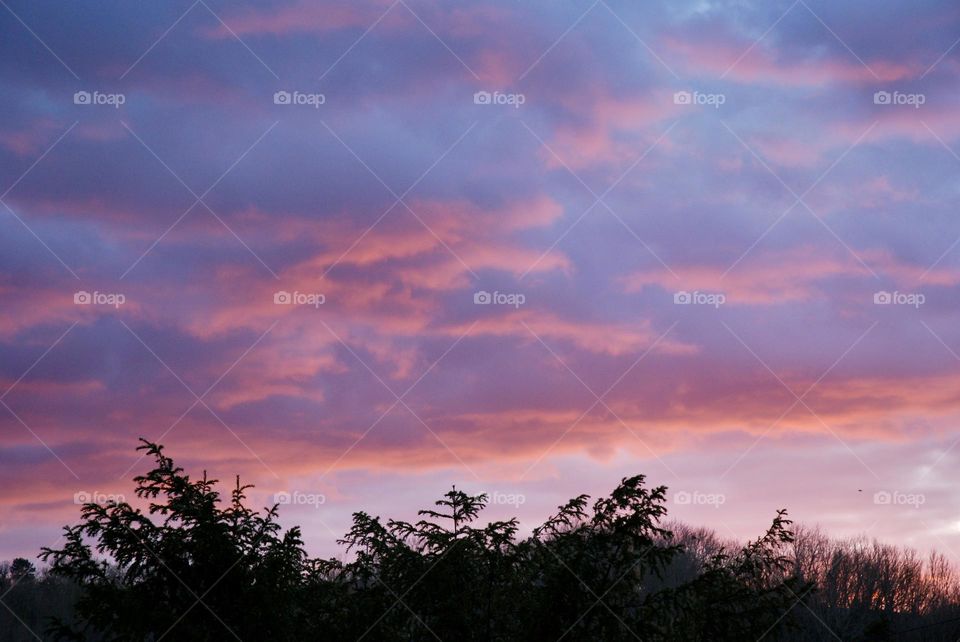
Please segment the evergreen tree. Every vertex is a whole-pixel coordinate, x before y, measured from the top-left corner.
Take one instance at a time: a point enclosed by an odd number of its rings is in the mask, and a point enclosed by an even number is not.
[[[343,540],[350,561],[308,559],[297,527],[283,532],[277,521],[277,506],[256,512],[245,505],[247,487],[237,481],[228,498],[221,498],[214,478],[192,479],[154,444],[144,441],[140,448],[154,458],[154,469],[135,479],[137,497],[148,501],[147,513],[123,501],[83,505],[81,524],[65,527],[66,543],[61,549],[45,548],[41,554],[53,575],[73,582],[82,590],[72,622],[58,621],[50,632],[65,639],[154,640],[161,638],[181,640],[429,640],[500,641],[523,640],[735,640],[778,637],[792,619],[791,608],[808,597],[811,586],[793,575],[784,549],[794,540],[784,511],[779,511],[767,533],[738,551],[718,550],[689,577],[674,581],[665,575],[687,551],[664,525],[666,487],[647,488],[643,475],[623,479],[610,495],[591,502],[586,494],[571,499],[527,537],[519,537],[517,519],[482,524],[479,520],[489,498],[452,488],[415,522],[381,519],[360,511]],[[33,566],[16,561],[18,578],[33,577]]]

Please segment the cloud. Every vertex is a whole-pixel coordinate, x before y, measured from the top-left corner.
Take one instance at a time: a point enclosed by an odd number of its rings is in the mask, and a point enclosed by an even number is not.
[[[622,2],[580,8],[555,5],[284,1],[209,8],[198,6],[161,39],[185,8],[158,6],[134,13],[118,4],[77,9],[10,5],[83,80],[78,81],[8,12],[1,13],[0,73],[11,96],[0,109],[0,185],[17,217],[0,207],[0,393],[16,417],[0,405],[0,427],[10,438],[0,452],[0,558],[26,541],[13,522],[49,529],[74,515],[74,489],[111,491],[134,463],[137,436],[163,440],[190,466],[252,477],[265,491],[302,479],[345,501],[374,501],[385,478],[416,493],[430,480],[478,476],[491,483],[522,479],[579,493],[573,469],[593,480],[638,467],[681,479],[732,463],[760,437],[764,463],[786,461],[815,444],[829,451],[816,476],[848,475],[850,448],[872,465],[871,452],[897,451],[897,474],[927,460],[957,420],[956,378],[958,269],[956,64],[951,53],[934,65],[955,40],[956,9],[936,2],[904,7],[810,2],[812,13],[799,4],[758,42],[787,7],[753,2],[684,3],[640,9]],[[83,88],[127,93],[123,109],[73,105],[72,93]],[[275,105],[271,96],[279,89],[324,92],[322,107]],[[680,290],[725,293],[719,307],[673,304]],[[523,106],[473,104],[479,90],[524,93]],[[879,290],[924,294],[922,306],[873,305]],[[723,106],[677,105],[677,90],[724,94]],[[121,307],[74,304],[77,291],[125,294]],[[923,94],[923,106],[874,103],[876,91]],[[475,304],[479,291],[513,296],[511,304]],[[783,475],[800,488],[809,470],[799,465]],[[278,291],[323,303],[275,302]],[[730,493],[756,485],[743,476]]]

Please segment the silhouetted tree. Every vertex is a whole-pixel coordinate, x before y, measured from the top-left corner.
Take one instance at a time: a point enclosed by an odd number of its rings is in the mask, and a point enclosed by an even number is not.
[[[13,560],[10,566],[9,575],[13,583],[17,583],[24,580],[31,581],[36,578],[36,569],[33,563],[23,557],[18,557]]]
[[[68,622],[72,620],[73,605],[78,596],[78,588],[68,581],[37,570],[33,563],[23,558],[16,558],[10,564],[0,562],[0,642],[22,642],[35,641],[45,630],[51,617],[58,616]]]
[[[153,470],[135,478],[137,496],[149,502],[147,513],[124,502],[83,505],[81,524],[65,527],[66,545],[41,552],[53,575],[74,582],[83,592],[76,605],[76,622],[60,621],[50,631],[62,638],[122,640],[221,640],[233,637],[246,640],[484,640],[642,640],[646,641],[776,639],[794,618],[792,607],[807,599],[812,585],[792,572],[787,550],[794,543],[784,511],[779,511],[769,530],[755,541],[735,551],[687,530],[682,544],[660,523],[666,514],[665,487],[647,488],[642,475],[623,479],[610,495],[591,502],[587,494],[570,499],[528,537],[518,537],[518,520],[479,523],[488,496],[468,494],[454,487],[414,522],[381,519],[361,511],[340,543],[348,549],[349,561],[308,559],[297,527],[282,533],[275,505],[261,513],[245,506],[247,487],[237,482],[228,499],[222,499],[212,478],[192,479],[154,444],[144,441],[140,447],[155,459]]]
[[[58,624],[57,634],[79,639],[92,630],[111,640],[150,640],[165,635],[178,640],[248,639],[265,640],[295,639],[299,635],[295,596],[302,583],[306,557],[298,527],[281,534],[275,506],[262,514],[244,505],[246,487],[237,482],[226,502],[215,489],[217,481],[204,476],[194,481],[164,455],[161,446],[144,441],[138,450],[144,450],[155,459],[155,469],[135,479],[137,496],[150,501],[148,515],[125,502],[89,503],[82,506],[82,524],[65,528],[66,544],[62,549],[44,548],[40,558],[52,562],[51,572],[73,580],[85,590],[76,607],[81,628]],[[97,559],[87,539],[93,540],[96,552],[111,559]]]
[[[355,514],[353,528],[342,541],[357,557],[346,565],[331,559],[322,566],[322,574],[339,587],[345,609],[336,622],[327,622],[339,639],[556,640],[560,638],[578,640],[736,640],[758,637],[787,622],[789,608],[805,598],[811,587],[785,574],[789,563],[782,550],[791,540],[783,510],[765,535],[735,554],[716,553],[696,579],[675,587],[651,590],[683,548],[671,542],[672,533],[658,525],[665,512],[665,487],[646,489],[643,475],[624,479],[610,495],[590,505],[586,494],[570,500],[528,538],[517,541],[517,520],[491,523],[480,529],[472,525],[485,505],[486,495],[470,496],[454,488],[416,523],[391,520],[385,524],[363,512]]]

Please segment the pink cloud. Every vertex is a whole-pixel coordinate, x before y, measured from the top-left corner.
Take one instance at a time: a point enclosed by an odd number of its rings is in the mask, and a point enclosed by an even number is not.
[[[264,10],[248,9],[224,14],[224,24],[219,24],[203,33],[209,37],[222,39],[234,37],[231,32],[241,35],[269,35],[278,36],[296,33],[311,33],[322,34],[347,28],[367,28],[383,15],[392,3],[385,0],[365,0],[354,3],[334,5],[322,4],[299,0],[281,7]],[[396,24],[396,14],[385,24]],[[395,10],[390,13],[400,14],[404,12]]]
[[[917,65],[895,62],[872,60],[862,64],[853,55],[841,52],[828,58],[811,56],[808,60],[791,60],[772,46],[772,37],[756,43],[750,39],[729,36],[712,38],[668,36],[662,39],[672,59],[679,58],[690,71],[710,76],[723,76],[744,84],[771,84],[792,87],[817,87],[837,83],[872,84],[901,80],[918,75],[924,69]]]

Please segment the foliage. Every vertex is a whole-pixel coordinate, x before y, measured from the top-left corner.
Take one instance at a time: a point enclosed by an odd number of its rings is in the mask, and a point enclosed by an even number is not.
[[[794,540],[784,511],[779,511],[767,533],[739,550],[717,549],[684,578],[671,577],[672,570],[690,554],[664,525],[666,487],[647,488],[643,475],[623,479],[609,495],[592,501],[584,494],[569,500],[527,537],[520,537],[517,519],[480,523],[487,495],[471,495],[454,487],[413,522],[382,519],[359,511],[341,542],[348,552],[349,561],[308,559],[297,527],[283,532],[277,521],[277,505],[259,512],[245,506],[247,488],[237,480],[228,500],[221,497],[212,478],[192,479],[154,444],[145,441],[141,447],[156,461],[152,471],[135,479],[137,496],[150,502],[147,513],[124,502],[83,505],[81,524],[65,527],[66,543],[61,549],[44,549],[40,557],[51,564],[50,573],[80,586],[75,625],[59,620],[50,632],[65,639],[148,640],[272,639],[389,640],[693,640],[776,639],[792,619],[791,608],[808,596],[812,585],[791,574],[785,550]]]
[[[16,558],[9,563],[0,563],[0,639],[4,642],[33,642],[44,629],[50,616],[57,613],[69,621],[79,592],[78,588],[70,582],[37,569],[33,563],[23,558]]]
[[[150,502],[147,515],[125,502],[89,503],[82,506],[82,523],[65,529],[66,545],[61,549],[44,548],[40,558],[52,563],[51,572],[74,581],[85,590],[77,605],[77,614],[88,630],[104,633],[111,640],[144,640],[166,635],[176,639],[292,639],[296,634],[295,594],[301,585],[306,560],[298,527],[281,534],[275,506],[262,515],[244,505],[246,487],[237,482],[225,507],[215,487],[218,481],[204,477],[193,480],[163,454],[161,446],[144,441],[139,448],[155,458],[155,468],[146,475],[135,478],[137,496]],[[60,624],[57,632],[81,640],[84,633]],[[98,559],[87,539],[94,541]]]

